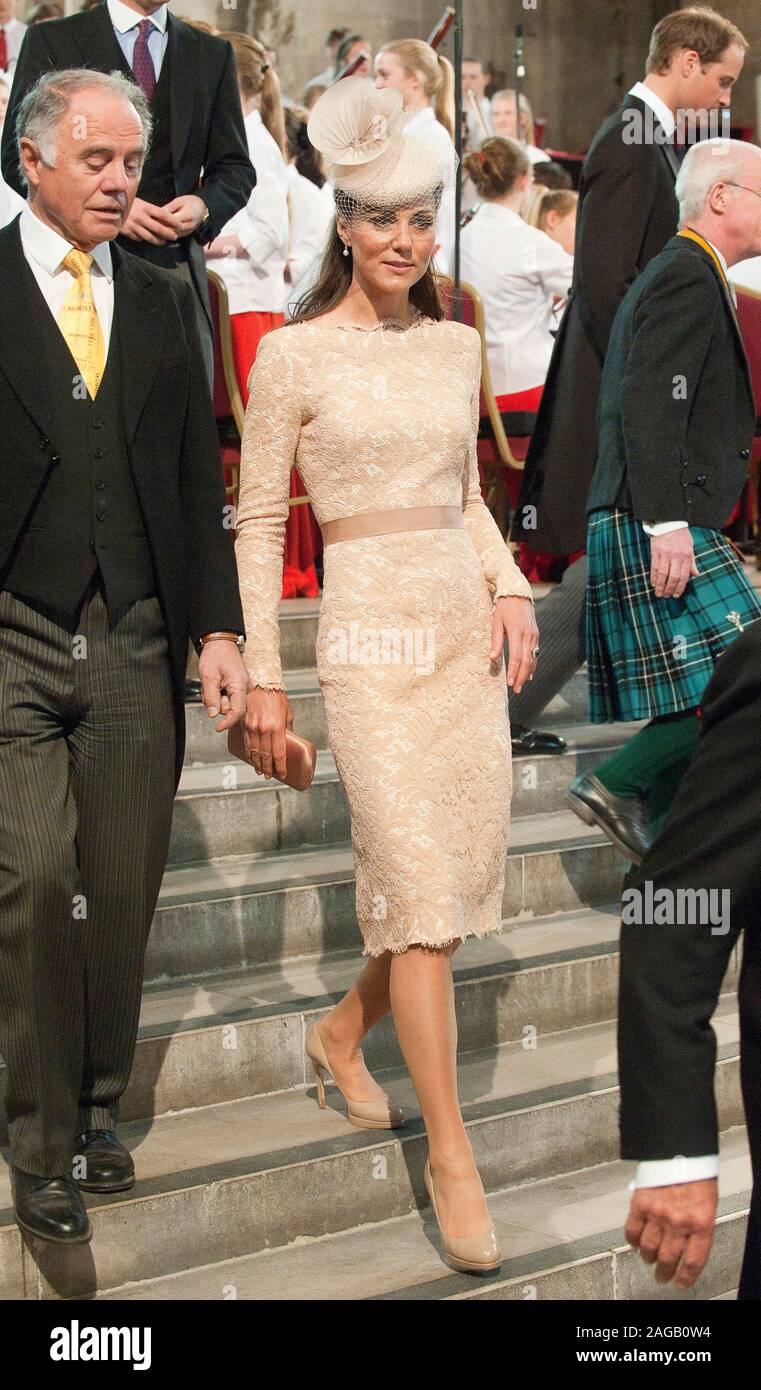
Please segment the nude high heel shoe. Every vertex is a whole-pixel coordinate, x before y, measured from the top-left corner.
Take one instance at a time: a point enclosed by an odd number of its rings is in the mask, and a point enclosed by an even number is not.
[[[389,1101],[353,1101],[345,1094],[336,1081],[316,1023],[306,1039],[305,1050],[313,1065],[316,1080],[318,1105],[322,1109],[326,1108],[324,1073],[328,1073],[334,1081],[347,1103],[347,1117],[351,1124],[358,1128],[375,1129],[392,1129],[405,1125],[407,1117],[404,1112]]]
[[[440,1222],[436,1204],[434,1187],[428,1159],[426,1159],[423,1177],[439,1229],[446,1258],[451,1267],[460,1271],[479,1274],[494,1272],[499,1269],[501,1262],[501,1254],[494,1229],[485,1234],[456,1238],[445,1235]]]

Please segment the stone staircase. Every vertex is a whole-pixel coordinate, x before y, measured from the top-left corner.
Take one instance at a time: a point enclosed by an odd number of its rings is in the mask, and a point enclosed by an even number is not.
[[[348,809],[327,743],[324,712],[313,664],[319,600],[296,600],[282,605],[282,651],[296,727],[320,748],[315,783],[299,794],[224,760],[225,749],[201,707],[190,708],[186,766],[177,800],[170,856],[148,951],[143,1012],[133,1076],[123,1104],[122,1137],[134,1149],[139,1182],[129,1194],[88,1198],[94,1234],[91,1246],[27,1248],[13,1221],[7,1168],[0,1163],[0,1297],[139,1299],[624,1299],[688,1297],[658,1287],[622,1236],[632,1165],[618,1162],[615,1030],[618,899],[624,866],[598,831],[588,829],[563,807],[563,792],[576,772],[592,766],[632,730],[587,725],[585,677],[574,678],[546,714],[545,727],[562,729],[570,744],[565,756],[518,759],[501,935],[462,946],[455,959],[462,1102],[505,1259],[500,1274],[481,1280],[453,1273],[441,1259],[439,1237],[421,1182],[426,1144],[414,1097],[388,1020],[367,1041],[366,1060],[392,1096],[415,1116],[402,1132],[367,1132],[350,1128],[334,1087],[327,1111],[319,1111],[303,1045],[307,1029],[353,981],[363,961],[354,912]],[[721,1217],[711,1261],[692,1297],[725,1297],[736,1288],[751,1181],[739,1089],[734,967],[716,1021],[720,1050],[717,1087],[723,1136]]]

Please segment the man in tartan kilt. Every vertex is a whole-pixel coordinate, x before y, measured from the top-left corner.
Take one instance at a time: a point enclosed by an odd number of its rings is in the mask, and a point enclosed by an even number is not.
[[[568,803],[586,823],[599,825],[625,857],[638,864],[658,831],[699,738],[698,707],[717,658],[738,635],[761,617],[761,603],[722,530],[745,484],[756,421],[756,408],[727,267],[761,251],[761,148],[743,142],[717,139],[700,142],[688,152],[676,184],[681,229],[635,281],[617,313],[605,362],[598,413],[599,446],[588,506],[588,575],[586,635],[591,721],[650,721],[620,751],[571,785]]]

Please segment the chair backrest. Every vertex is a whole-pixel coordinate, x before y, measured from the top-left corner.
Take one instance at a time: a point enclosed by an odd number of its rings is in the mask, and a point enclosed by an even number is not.
[[[491,381],[485,334],[485,322],[483,304],[476,290],[465,282],[460,285],[461,321],[478,331],[481,343],[481,364],[480,417],[489,419],[498,456],[504,466],[520,470],[524,463],[515,459],[510,447],[501,414],[497,405]],[[454,319],[455,297],[455,283],[450,277],[437,274],[436,279],[448,319]]]
[[[230,326],[229,299],[224,281],[214,272],[209,270],[207,274],[212,323],[214,354],[214,378],[213,401],[216,418],[232,415],[238,434],[242,437],[245,412],[235,367]]]
[[[749,364],[757,411],[761,416],[761,293],[737,286],[737,311]]]

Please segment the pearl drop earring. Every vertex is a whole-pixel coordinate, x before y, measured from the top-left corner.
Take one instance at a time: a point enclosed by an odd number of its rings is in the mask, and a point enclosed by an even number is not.
[[[344,243],[343,255],[344,257],[348,257],[349,253],[349,248],[348,244]]]

